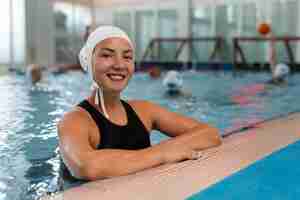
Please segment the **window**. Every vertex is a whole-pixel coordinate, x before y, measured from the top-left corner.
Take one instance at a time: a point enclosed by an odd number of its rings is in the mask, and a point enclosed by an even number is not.
[[[0,40],[1,44],[0,51],[0,64],[8,66],[15,67],[23,66],[25,62],[25,0],[2,0],[0,6],[0,15],[1,19],[0,34]]]

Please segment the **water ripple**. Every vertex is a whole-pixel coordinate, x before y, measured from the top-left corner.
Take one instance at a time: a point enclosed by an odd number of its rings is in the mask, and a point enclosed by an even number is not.
[[[55,187],[58,175],[59,165],[59,159],[57,153],[57,130],[56,125],[62,115],[89,94],[91,82],[87,76],[77,72],[55,76],[49,75],[48,80],[35,87],[28,87],[24,76],[10,75],[0,77],[0,111],[5,114],[0,115],[0,200],[32,200]],[[183,75],[185,88],[192,93],[192,97],[186,98],[165,98],[162,83],[162,79],[152,80],[144,73],[135,74],[128,87],[122,95],[126,99],[143,99],[150,100],[176,112],[182,113],[199,120],[215,125],[223,131],[236,128],[263,119],[300,109],[298,103],[300,78],[298,74],[291,76],[289,87],[267,87],[262,91],[257,93],[245,94],[243,88],[255,84],[264,82],[269,78],[269,74],[245,74],[233,77],[231,73],[193,72],[185,72]],[[152,144],[157,143],[167,137],[156,131],[151,137]],[[233,101],[233,95],[239,95],[249,100],[245,105]]]

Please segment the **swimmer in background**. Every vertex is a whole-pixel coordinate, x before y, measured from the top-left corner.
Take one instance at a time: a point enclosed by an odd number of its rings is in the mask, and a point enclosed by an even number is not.
[[[183,96],[190,97],[191,95],[191,93],[186,92],[183,88],[183,80],[181,75],[178,71],[172,70],[171,70],[167,72],[163,80],[163,85],[165,89],[165,94],[169,97],[176,97]]]
[[[281,63],[277,63],[276,50],[275,42],[276,44],[275,38],[272,32],[271,27],[270,29],[269,36],[271,40],[270,41],[269,52],[270,50],[269,57],[270,55],[269,61],[270,65],[270,69],[272,76],[271,80],[267,81],[267,84],[272,84],[277,85],[286,84],[287,82],[287,78],[290,73],[290,68],[287,64]]]
[[[35,85],[42,80],[43,75],[42,73],[43,67],[37,64],[31,64],[27,66],[26,71],[26,76],[28,80],[33,85]]]
[[[73,70],[77,70],[77,68],[72,68],[72,66],[64,64],[65,65],[60,65],[50,66],[48,67],[37,64],[30,64],[26,67],[25,72],[25,73],[27,80],[31,83],[29,84],[35,85],[39,83],[44,82],[47,78],[49,74],[49,73],[57,75],[57,69],[59,69],[61,73]],[[20,72],[18,73],[24,74],[24,71]]]
[[[279,63],[274,67],[274,71],[272,73],[272,79],[267,82],[269,84],[279,85],[283,85],[287,84],[287,78],[290,73],[290,69],[289,66],[283,63]]]

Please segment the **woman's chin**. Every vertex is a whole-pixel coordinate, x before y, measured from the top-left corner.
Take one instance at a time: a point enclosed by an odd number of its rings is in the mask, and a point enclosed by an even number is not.
[[[124,87],[125,86],[120,87],[122,86],[118,87],[113,87],[109,88],[109,92],[112,93],[119,94],[124,90],[126,86]]]

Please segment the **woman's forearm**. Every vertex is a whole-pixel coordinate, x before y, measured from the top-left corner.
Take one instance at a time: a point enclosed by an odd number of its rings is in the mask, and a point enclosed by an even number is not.
[[[108,149],[104,149],[92,152],[89,155],[83,169],[81,171],[81,177],[88,180],[96,180],[102,178],[126,175],[154,167],[166,163],[176,162],[188,159],[194,159],[192,155],[193,151],[201,150],[212,147],[217,146],[221,144],[221,140],[217,129],[209,127],[210,128],[200,128],[196,127],[181,135],[162,142],[151,147],[140,150],[128,150]]]
[[[88,180],[95,180],[103,178],[118,176],[126,175],[157,166],[163,163],[163,158],[162,160],[161,152],[155,147],[150,147],[145,149],[139,150],[128,150],[108,149],[104,149],[92,152],[89,156],[88,160],[89,160],[81,171],[81,177]]]
[[[209,127],[205,128],[201,127],[196,127],[179,136],[172,138],[171,139],[166,141],[168,143],[172,143],[172,145],[181,146],[183,145],[194,150],[201,150],[220,145],[222,142],[221,137],[219,133],[219,130],[213,127]]]

